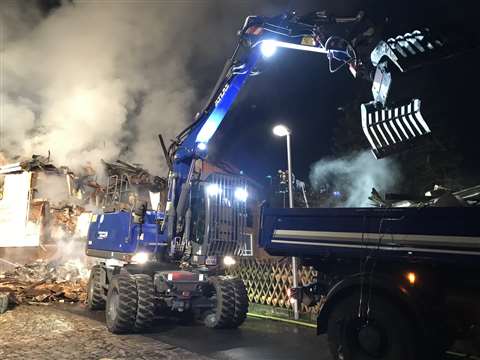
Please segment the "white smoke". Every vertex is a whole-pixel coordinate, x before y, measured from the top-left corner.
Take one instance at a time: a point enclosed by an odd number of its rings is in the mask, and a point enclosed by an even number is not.
[[[369,197],[373,188],[380,192],[388,192],[393,191],[401,179],[399,166],[392,159],[386,159],[376,160],[370,152],[365,151],[341,158],[337,159],[324,159],[319,161],[312,165],[310,173],[310,182],[315,189],[333,188],[342,194],[340,206],[347,207],[365,207],[370,205]]]
[[[164,162],[161,158],[156,134],[163,133],[167,139],[172,138],[192,120],[191,107],[197,101],[187,69],[193,50],[202,40],[195,41],[195,29],[201,25],[203,12],[209,7],[159,1],[90,1],[66,2],[43,19],[30,1],[30,6],[24,6],[21,1],[7,1],[0,3],[0,23],[2,36],[0,48],[1,76],[0,150],[9,154],[29,157],[33,153],[47,154],[50,149],[54,162],[77,168],[89,160],[97,164],[102,158],[108,161],[118,158],[120,154],[131,161],[140,163],[157,174]]]

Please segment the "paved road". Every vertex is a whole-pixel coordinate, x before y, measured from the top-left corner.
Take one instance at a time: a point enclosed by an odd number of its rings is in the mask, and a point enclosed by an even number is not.
[[[144,336],[214,359],[223,360],[245,360],[301,360],[306,359],[331,360],[329,354],[325,336],[316,336],[315,329],[301,326],[289,325],[276,321],[253,318],[248,318],[241,328],[234,330],[212,330],[199,325],[182,326],[172,321],[155,327],[152,331]],[[104,312],[91,312],[78,305],[65,305],[61,309],[96,320],[102,323],[104,322]]]
[[[315,329],[283,323],[278,321],[254,318],[248,318],[241,328],[234,330],[214,330],[208,329],[199,324],[195,325],[183,326],[171,321],[161,324],[144,336],[162,343],[213,359],[222,360],[308,360],[314,359],[319,360],[331,360],[327,346],[326,336],[316,336]],[[61,308],[67,311],[104,323],[104,312],[90,312],[80,305],[66,305]],[[480,360],[478,357],[470,357],[446,355],[442,360],[475,359]]]
[[[254,318],[249,318],[241,328],[236,330],[216,330],[207,329],[200,325],[183,326],[171,320],[163,322],[147,334],[113,335],[106,330],[103,312],[91,312],[81,305],[56,304],[45,306],[20,306],[0,316],[0,359],[24,359],[47,360],[55,359],[114,360],[128,360],[132,359],[145,360],[208,360],[212,359],[223,360],[287,360],[301,360],[305,359],[330,360],[325,337],[316,337],[314,329]],[[451,360],[456,357],[446,357]]]

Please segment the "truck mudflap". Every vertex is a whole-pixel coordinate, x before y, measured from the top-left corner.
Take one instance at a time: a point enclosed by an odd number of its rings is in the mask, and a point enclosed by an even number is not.
[[[407,148],[412,146],[431,132],[430,128],[424,119],[421,112],[421,101],[418,99],[414,99],[407,104],[391,108],[383,107],[379,106],[372,102],[361,105],[361,118],[363,131],[371,147],[372,152],[377,159],[382,158],[394,153],[400,152]]]

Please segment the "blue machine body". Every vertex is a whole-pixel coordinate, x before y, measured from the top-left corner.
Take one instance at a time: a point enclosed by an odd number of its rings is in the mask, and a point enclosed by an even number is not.
[[[293,209],[265,208],[262,212],[260,236],[260,246],[273,256],[297,256],[305,258],[326,257],[364,257],[369,254],[381,255],[382,258],[403,259],[414,261],[427,260],[462,263],[477,263],[480,258],[480,228],[477,223],[480,216],[480,208],[476,207],[444,208],[427,207],[423,208],[327,208]]]
[[[92,255],[96,253],[98,257],[106,257],[123,258],[123,255],[131,254],[140,251],[154,252],[166,244],[166,236],[158,232],[158,221],[163,219],[163,213],[155,211],[147,211],[143,217],[143,223],[136,222],[133,213],[129,211],[116,211],[93,215],[88,232],[88,238],[87,251]],[[113,257],[111,253],[114,253]]]

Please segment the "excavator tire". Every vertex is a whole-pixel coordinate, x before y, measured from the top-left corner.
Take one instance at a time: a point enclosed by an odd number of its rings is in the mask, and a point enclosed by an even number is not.
[[[105,305],[106,303],[104,295],[104,291],[101,282],[101,272],[102,270],[100,265],[96,265],[92,267],[87,287],[87,305],[88,309],[93,310],[101,310],[105,309]]]
[[[154,320],[155,312],[155,297],[153,281],[151,276],[143,274],[138,274],[133,276],[135,280],[138,298],[136,315],[134,329],[135,332],[140,332],[144,331],[148,329],[152,326]]]
[[[113,333],[128,333],[132,331],[135,325],[137,312],[137,291],[135,278],[126,272],[121,272],[121,273],[113,276],[110,283],[107,295],[106,306],[106,321],[108,330]]]
[[[244,283],[242,279],[235,277],[227,279],[231,282],[234,289],[235,303],[235,309],[232,323],[232,327],[236,328],[240,326],[245,320],[247,315],[248,309],[248,297],[246,288]]]
[[[223,277],[212,277],[208,279],[212,289],[212,294],[211,298],[216,303],[212,310],[207,313],[204,319],[205,326],[209,328],[220,329],[230,328],[233,327],[233,322],[235,314],[235,291],[232,282]]]

